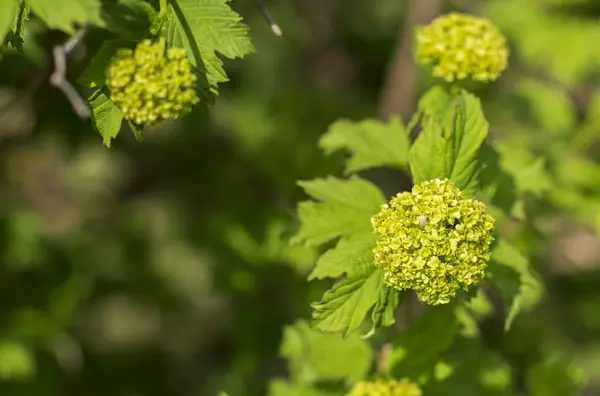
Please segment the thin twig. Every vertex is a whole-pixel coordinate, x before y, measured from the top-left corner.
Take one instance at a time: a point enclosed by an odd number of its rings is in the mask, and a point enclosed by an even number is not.
[[[282,35],[282,31],[278,24],[276,23],[274,19],[270,14],[265,4],[264,5],[264,0],[258,0],[258,4],[259,10],[264,18],[270,26],[271,29],[275,35],[280,36]]]
[[[89,29],[87,24],[73,36],[68,39],[64,44],[55,46],[53,52],[54,69],[49,78],[50,84],[63,92],[71,104],[78,116],[84,119],[90,117],[90,111],[84,99],[82,99],[73,85],[66,79],[67,67],[67,57],[81,41]],[[42,68],[36,74],[32,80],[26,85],[21,94],[17,95],[6,103],[0,106],[0,120],[6,115],[11,107],[28,98],[36,92],[42,85],[46,79],[51,68],[51,63],[47,60]]]
[[[83,119],[90,117],[91,113],[88,106],[83,98],[79,94],[73,85],[66,79],[67,67],[67,57],[81,41],[87,32],[88,28],[86,25],[75,35],[70,38],[62,45],[58,45],[53,48],[54,67],[54,71],[50,77],[50,84],[61,90],[68,99],[77,115]]]

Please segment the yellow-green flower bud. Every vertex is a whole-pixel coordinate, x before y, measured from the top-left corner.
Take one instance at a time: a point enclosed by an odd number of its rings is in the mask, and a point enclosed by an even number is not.
[[[161,39],[154,44],[149,40],[142,41],[134,50],[128,49],[120,49],[110,62],[107,74],[107,85],[111,93],[110,99],[121,109],[125,118],[137,124],[154,125],[168,119],[176,119],[188,112],[199,100],[196,91],[196,77],[193,73],[191,65],[182,48],[170,48],[165,51],[165,39]]]
[[[380,212],[372,217],[371,221],[378,240],[373,252],[375,265],[384,270],[384,283],[399,290],[414,289],[422,302],[433,305],[449,303],[459,289],[465,289],[481,280],[490,257],[489,250],[493,237],[494,219],[487,213],[485,204],[468,198],[448,180],[437,180],[427,181],[413,187],[412,192],[403,192],[398,194],[387,204],[382,205]]]
[[[422,391],[418,386],[407,379],[403,379],[399,381],[393,380],[385,380],[381,379],[374,381],[363,381],[356,383],[347,395],[348,396],[422,396]]]
[[[419,26],[416,31],[417,57],[420,63],[427,66],[433,66],[432,74],[449,82],[465,79],[469,77],[476,81],[486,82],[496,80],[507,67],[508,63],[509,51],[506,39],[489,19],[454,12],[438,17],[426,26]]]

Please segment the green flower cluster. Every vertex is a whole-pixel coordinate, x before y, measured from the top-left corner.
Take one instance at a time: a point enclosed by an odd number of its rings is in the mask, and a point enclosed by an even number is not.
[[[382,380],[378,380],[369,382],[365,381],[358,382],[350,391],[346,396],[422,396],[422,391],[418,386],[407,379],[403,379],[399,381],[393,380]]]
[[[107,75],[107,85],[111,92],[110,98],[121,110],[126,118],[137,124],[154,125],[165,120],[178,118],[190,110],[192,106],[198,103],[199,99],[196,93],[196,77],[192,72],[190,63],[182,48],[170,48],[165,51],[165,41],[162,39],[153,44],[150,40],[143,40],[134,50],[128,49],[120,49],[110,63]]]
[[[417,58],[425,66],[433,65],[433,75],[444,79],[449,82],[460,80],[470,77],[474,80],[483,82],[496,80],[507,67],[508,63],[509,51],[505,37],[488,19],[475,17],[460,13],[455,12],[438,17],[428,25],[418,27],[416,32],[417,52]]]
[[[485,205],[479,201],[465,198],[462,192],[449,181],[436,179],[415,185],[411,192],[401,192],[387,204],[382,205],[380,212],[372,217],[371,221],[378,240],[373,252],[375,265],[384,270],[384,283],[399,290],[414,289],[422,302],[433,305],[447,303],[455,296],[458,289],[465,289],[481,280],[489,258],[489,248],[493,238],[492,233],[495,221],[487,213]]]

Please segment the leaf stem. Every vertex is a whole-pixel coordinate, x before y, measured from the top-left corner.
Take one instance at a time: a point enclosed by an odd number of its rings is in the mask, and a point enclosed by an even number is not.
[[[167,8],[168,4],[167,0],[159,0],[159,4],[160,14],[161,16],[166,14],[167,12]]]

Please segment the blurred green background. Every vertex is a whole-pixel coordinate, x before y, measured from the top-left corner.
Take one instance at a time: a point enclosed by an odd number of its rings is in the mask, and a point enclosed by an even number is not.
[[[586,395],[600,395],[600,2],[595,0],[273,0],[266,2],[285,33],[280,39],[272,34],[251,0],[238,0],[231,3],[250,26],[257,53],[226,65],[232,81],[223,85],[215,107],[199,109],[181,121],[146,130],[141,144],[125,129],[108,150],[88,123],[77,118],[62,94],[47,84],[0,115],[0,396],[155,396],[212,396],[225,389],[231,395],[265,396],[270,379],[287,376],[288,364],[279,355],[284,326],[310,315],[309,303],[318,300],[329,283],[305,282],[318,251],[286,243],[295,228],[294,207],[304,196],[295,181],[342,173],[342,156],[325,157],[316,144],[331,122],[343,117],[354,120],[400,113],[406,123],[420,94],[435,82],[412,62],[410,28],[452,9],[490,17],[510,39],[511,67],[496,84],[469,87],[481,97],[494,140],[510,160],[508,165],[530,197],[514,216],[535,219],[533,228],[513,226],[512,233],[533,256],[547,288],[544,298],[503,335],[501,319],[488,323],[487,339],[517,370],[515,381],[525,394],[545,396],[544,387],[565,373],[539,369],[540,365],[576,364],[587,380]],[[41,66],[51,42],[65,39],[34,21],[26,27],[25,54],[8,53],[0,63],[0,104],[20,94]],[[390,194],[408,186],[407,176],[378,171],[367,174]],[[73,55],[71,71],[75,80],[85,58],[85,48]],[[537,362],[548,350],[557,356],[555,360]]]

